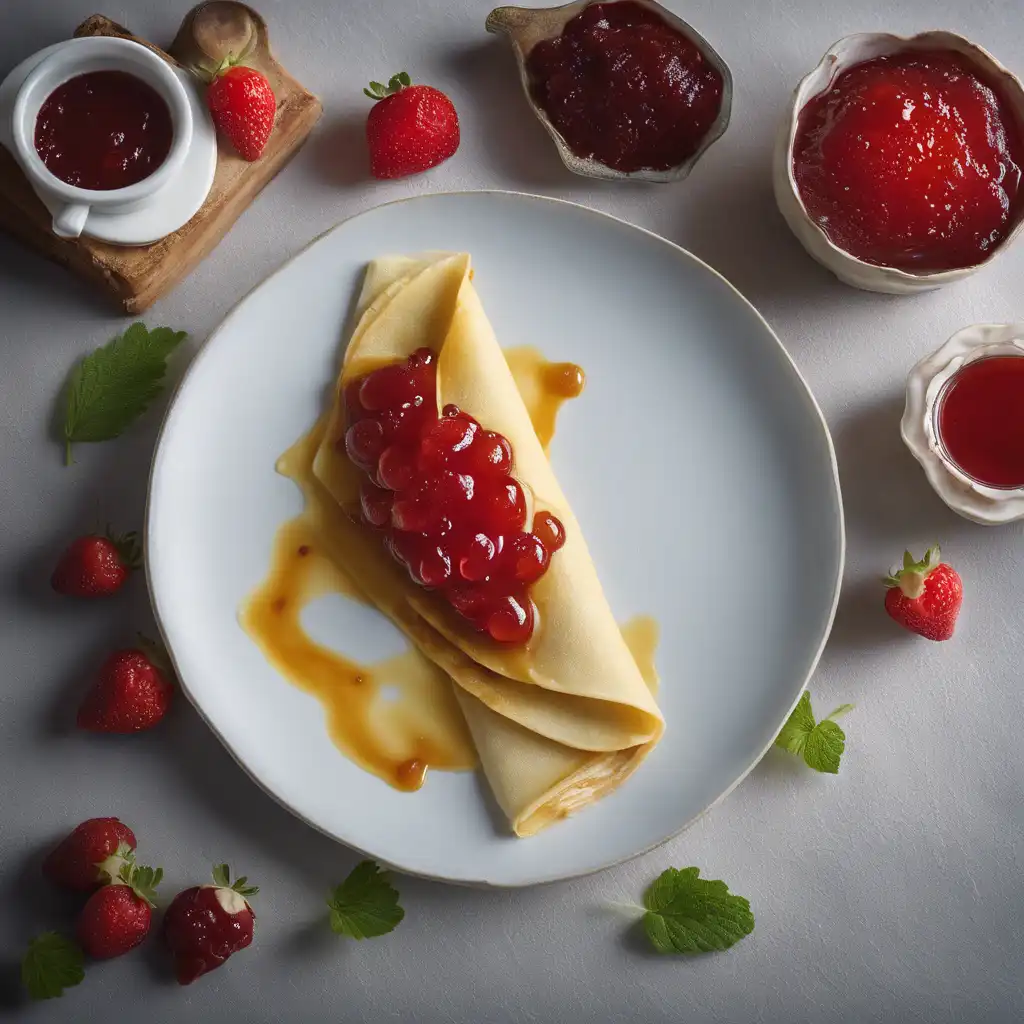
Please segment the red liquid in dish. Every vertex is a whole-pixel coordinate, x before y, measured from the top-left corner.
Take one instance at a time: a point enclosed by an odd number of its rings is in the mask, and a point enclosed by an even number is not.
[[[940,441],[948,456],[965,474],[982,483],[995,487],[1010,488],[1024,486],[1024,356],[995,356],[968,363],[953,376],[947,384],[938,409],[937,424]]]
[[[574,152],[626,173],[643,169],[665,170],[678,165],[694,154],[717,117],[721,108],[723,81],[719,72],[707,62],[698,47],[655,13],[630,0],[589,6],[567,23],[560,37],[536,44],[526,61],[533,96]]]
[[[866,61],[840,74],[826,92],[812,99],[800,114],[794,148],[793,173],[805,208],[835,245],[866,262],[917,272],[965,267],[981,262],[1021,218],[1021,132],[997,83],[988,81],[970,59],[950,51],[903,52]]]
[[[45,101],[38,115],[35,131],[35,148],[49,171],[64,182],[85,189],[105,191],[127,187],[148,177],[164,162],[170,149],[173,136],[172,120],[167,104],[153,88],[133,75],[119,71],[98,71],[77,76],[60,85]]]
[[[451,404],[438,413],[436,405],[436,359],[429,349],[418,350],[407,361],[382,368],[347,384],[344,397],[349,424],[343,442],[350,460],[368,475],[361,485],[360,518],[382,532],[391,555],[406,567],[415,583],[440,591],[463,617],[501,643],[524,644],[534,632],[535,614],[528,588],[547,571],[552,555],[566,539],[561,521],[548,513],[537,512],[531,533],[524,530],[527,513],[526,497],[520,484],[511,476],[513,453],[507,438],[483,428],[477,421]]]

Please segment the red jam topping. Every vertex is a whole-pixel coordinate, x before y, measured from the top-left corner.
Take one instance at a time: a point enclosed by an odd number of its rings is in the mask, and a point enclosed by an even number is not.
[[[947,455],[965,474],[983,484],[999,488],[1024,487],[1024,357],[1010,355],[982,358],[966,364],[950,378],[941,396],[937,416],[938,435]]]
[[[343,442],[350,460],[368,475],[361,485],[360,516],[365,523],[383,532],[390,554],[407,568],[415,583],[439,591],[462,616],[495,640],[507,644],[524,644],[534,632],[535,615],[528,588],[547,571],[551,556],[566,540],[561,522],[547,512],[537,512],[530,532],[524,530],[528,507],[522,486],[512,477],[513,451],[505,436],[485,429],[474,419],[451,404],[438,413],[436,401],[436,360],[430,349],[420,349],[403,362],[385,366],[346,385],[344,396],[349,425]]]
[[[1020,218],[1021,132],[997,83],[989,81],[969,59],[952,51],[903,52],[858,64],[839,75],[828,90],[812,99],[800,114],[794,148],[793,173],[805,208],[834,244],[863,261],[910,271],[931,271],[971,266],[983,260]]]
[[[568,22],[559,37],[536,44],[526,61],[533,97],[574,152],[625,173],[642,169],[666,170],[678,165],[694,154],[719,114],[724,83],[718,70],[709,64],[695,43],[665,22],[659,15],[631,0],[590,5]]]
[[[173,132],[170,112],[163,98],[149,85],[133,75],[119,71],[96,71],[74,77],[61,85],[48,97],[40,109],[35,128],[35,148],[48,170],[62,181],[80,188],[105,191],[127,187],[148,177],[164,162],[171,147]]]

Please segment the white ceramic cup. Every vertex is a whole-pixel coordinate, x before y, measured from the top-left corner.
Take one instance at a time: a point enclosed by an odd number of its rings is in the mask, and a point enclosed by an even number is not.
[[[107,212],[127,212],[148,200],[171,180],[181,169],[192,140],[193,126],[191,107],[183,84],[169,64],[146,47],[129,40],[113,37],[78,39],[42,60],[28,75],[17,94],[12,111],[11,134],[19,164],[35,186],[60,203],[53,215],[53,231],[58,237],[75,238],[81,236],[91,207],[101,207]],[[165,100],[170,113],[173,133],[170,149],[163,163],[149,176],[124,188],[108,190],[83,189],[64,182],[48,170],[35,148],[35,130],[40,109],[54,90],[70,79],[80,75],[101,70],[122,71],[133,75],[152,87]]]

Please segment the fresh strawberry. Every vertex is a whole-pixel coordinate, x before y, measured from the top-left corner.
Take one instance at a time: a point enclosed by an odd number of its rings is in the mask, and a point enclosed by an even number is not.
[[[101,666],[91,690],[87,693],[77,713],[78,728],[98,732],[131,733],[151,728],[161,721],[169,708],[173,694],[173,686],[168,680],[168,673],[157,650],[144,640],[145,647],[119,650],[111,654]]]
[[[181,985],[190,984],[202,975],[220,966],[234,953],[250,945],[253,937],[255,916],[246,898],[258,892],[258,887],[248,886],[244,876],[231,883],[228,866],[222,864],[213,869],[214,885],[197,886],[182,891],[174,899],[165,913],[163,926],[165,940],[175,959],[177,979]]]
[[[458,115],[450,99],[438,89],[423,85],[412,85],[408,73],[402,72],[392,77],[386,87],[378,82],[371,82],[365,94],[377,102],[368,115],[366,130],[371,159],[371,173],[378,179],[397,178],[424,171],[439,164],[453,155],[460,144],[460,131]]]
[[[952,636],[963,598],[962,580],[957,572],[948,564],[941,562],[940,547],[936,545],[928,549],[922,561],[915,561],[909,550],[905,553],[902,567],[895,567],[884,581],[888,589],[885,598],[885,606],[888,613],[894,620],[907,629],[928,639],[938,641],[947,640]]]
[[[207,93],[207,103],[217,128],[231,143],[241,157],[250,162],[260,157],[272,132],[276,113],[276,100],[268,79],[262,72],[235,62],[229,57],[213,72]]]
[[[141,567],[141,553],[137,535],[132,531],[122,536],[104,535],[90,535],[79,537],[63,553],[51,577],[51,584],[54,590],[65,595],[90,598],[112,595],[120,590],[132,570]]]
[[[122,955],[141,943],[148,933],[151,925],[151,908],[155,906],[155,889],[162,877],[162,869],[137,866],[131,857],[121,868],[117,878],[94,893],[84,906],[77,922],[76,935],[79,944],[88,955],[98,959],[105,959]]]
[[[88,819],[76,827],[46,858],[42,867],[45,877],[59,886],[82,891],[89,891],[119,875],[122,865],[129,859],[137,844],[133,831],[115,817]]]

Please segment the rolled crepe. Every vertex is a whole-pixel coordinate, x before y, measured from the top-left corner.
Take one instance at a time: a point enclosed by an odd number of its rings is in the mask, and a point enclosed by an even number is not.
[[[532,498],[531,511],[548,510],[564,524],[566,540],[530,593],[538,612],[536,630],[526,646],[508,647],[496,643],[457,614],[442,596],[418,586],[387,552],[377,534],[354,523],[359,539],[344,545],[346,570],[368,599],[405,631],[415,645],[451,676],[488,782],[514,833],[525,837],[605,796],[634,771],[661,736],[665,723],[608,606],[578,523],[556,479],[471,280],[468,254],[432,254],[414,259],[399,256],[370,263],[356,312],[357,322],[345,354],[330,422],[314,463],[314,472],[341,505],[357,505],[362,474],[346,456],[342,440],[347,425],[342,395],[346,383],[379,367],[405,359],[416,349],[426,347],[437,353],[438,409],[451,402],[509,440],[514,451],[514,474]]]

